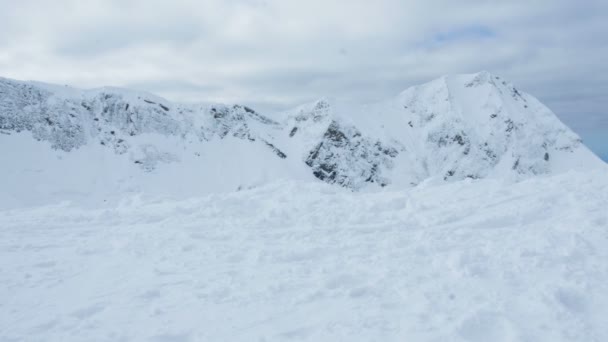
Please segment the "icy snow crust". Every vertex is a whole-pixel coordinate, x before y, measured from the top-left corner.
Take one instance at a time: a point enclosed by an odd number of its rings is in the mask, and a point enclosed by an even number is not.
[[[115,205],[93,208],[69,204],[0,211],[0,341],[449,341],[608,341],[608,175],[602,171],[536,177],[517,183],[494,180],[466,180],[433,186],[425,184],[408,191],[354,192],[324,184],[284,181],[228,194],[216,194],[180,201],[151,201],[132,196]]]
[[[30,205],[54,198],[87,199],[105,199],[112,194],[128,192],[185,197],[245,189],[281,179],[308,181],[317,179],[354,190],[411,187],[425,181],[449,181],[495,177],[519,180],[534,175],[600,167],[605,165],[585,147],[577,136],[558,120],[552,112],[531,96],[520,91],[499,77],[482,71],[476,74],[447,76],[406,90],[395,98],[375,104],[354,106],[334,101],[320,100],[271,117],[241,105],[206,104],[186,105],[172,103],[151,94],[115,88],[84,90],[32,82],[23,82],[0,78],[0,153],[6,157],[0,177],[8,187],[18,187],[0,195],[0,206]],[[28,200],[18,184],[33,184],[28,188],[35,192]]]

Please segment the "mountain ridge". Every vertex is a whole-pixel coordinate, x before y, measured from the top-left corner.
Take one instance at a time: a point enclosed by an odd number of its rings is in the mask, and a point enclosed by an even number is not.
[[[484,71],[476,74],[449,75],[405,90],[393,98],[369,105],[353,106],[322,99],[270,116],[240,104],[178,104],[149,93],[106,87],[87,90],[0,78],[0,147],[17,141],[10,135],[29,134],[42,145],[47,144],[60,160],[79,148],[89,150],[90,160],[86,163],[101,164],[99,147],[111,151],[109,155],[104,152],[104,163],[116,163],[125,174],[101,181],[110,186],[118,181],[137,184],[129,188],[133,191],[147,191],[150,186],[140,180],[152,174],[164,174],[155,181],[175,182],[180,178],[197,190],[192,193],[235,190],[278,179],[318,180],[356,190],[374,186],[413,186],[429,179],[448,181],[470,178],[503,177],[519,179],[535,175],[595,167],[604,164],[582,144],[582,140],[558,119],[545,105],[500,77]],[[30,168],[32,161],[15,160],[10,163],[14,180],[19,168]],[[195,171],[192,175],[176,170],[179,164]],[[98,181],[105,176],[95,173],[88,178]]]

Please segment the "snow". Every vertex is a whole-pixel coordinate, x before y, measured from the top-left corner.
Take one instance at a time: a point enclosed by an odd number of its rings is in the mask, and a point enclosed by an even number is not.
[[[413,189],[372,192],[354,192],[316,182],[277,181],[249,190],[177,200],[126,196],[119,202],[91,207],[75,202],[0,211],[0,340],[55,341],[555,341],[608,341],[608,210],[608,172],[600,170],[537,177],[515,183],[498,179],[470,180],[434,185],[426,182]]]
[[[230,192],[257,186],[276,180],[289,179],[313,180],[312,175],[303,172],[303,168],[294,168],[283,159],[277,158],[272,151],[260,144],[254,144],[232,137],[221,140],[216,140],[195,146],[191,145],[184,146],[180,139],[150,134],[140,135],[132,139],[136,147],[128,154],[119,155],[101,145],[88,145],[68,152],[52,149],[47,143],[36,141],[24,132],[7,135],[0,134],[0,153],[4,164],[0,171],[0,208],[14,208],[48,204],[64,200],[95,206],[110,202],[114,203],[124,197],[137,194],[150,197],[171,197],[180,199],[212,193]],[[243,166],[261,164],[265,167],[250,167],[244,170]],[[151,167],[150,172],[142,172],[142,167]]]

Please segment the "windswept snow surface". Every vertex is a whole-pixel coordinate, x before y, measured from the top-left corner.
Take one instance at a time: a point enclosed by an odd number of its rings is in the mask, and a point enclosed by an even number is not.
[[[608,174],[603,170],[536,177],[517,183],[494,179],[472,180],[435,184],[424,183],[413,189],[376,192],[354,192],[320,183],[282,181],[239,192],[209,195],[185,200],[155,200],[132,197],[111,205],[90,207],[70,203],[0,211],[0,341],[494,341],[608,341]]]

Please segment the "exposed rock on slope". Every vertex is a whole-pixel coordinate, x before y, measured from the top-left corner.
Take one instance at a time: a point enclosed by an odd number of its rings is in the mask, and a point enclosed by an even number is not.
[[[331,183],[335,183],[352,188],[360,188],[363,182],[377,183],[385,187],[390,181],[382,175],[382,169],[390,169],[394,166],[392,159],[398,155],[398,151],[394,148],[385,146],[379,141],[373,142],[366,138],[354,127],[343,127],[336,121],[332,121],[318,144],[310,153],[305,163],[313,169],[313,174],[319,179]]]

